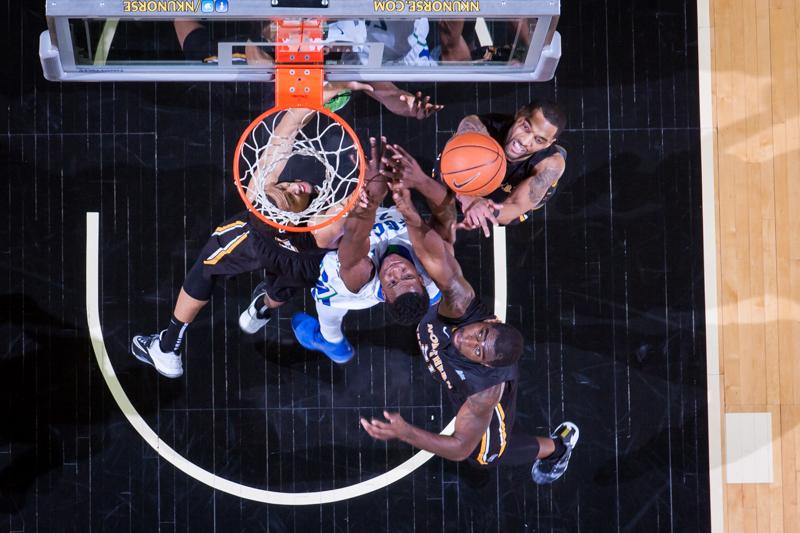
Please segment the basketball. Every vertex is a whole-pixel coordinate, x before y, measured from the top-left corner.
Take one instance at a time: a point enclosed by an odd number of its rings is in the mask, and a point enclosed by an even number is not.
[[[499,187],[505,177],[506,167],[506,161],[504,152],[501,146],[489,136],[484,134],[470,132],[455,136],[446,145],[440,160],[440,169],[443,180],[454,192],[470,196],[484,196],[489,194]]]

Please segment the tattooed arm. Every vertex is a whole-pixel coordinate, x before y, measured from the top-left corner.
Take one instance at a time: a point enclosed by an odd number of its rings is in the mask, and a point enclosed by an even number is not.
[[[534,174],[515,187],[508,198],[501,204],[493,202],[486,198],[471,198],[468,203],[462,202],[462,209],[464,213],[464,221],[457,226],[458,229],[472,230],[482,228],[486,238],[490,235],[489,228],[495,224],[506,225],[529,211],[537,208],[550,187],[557,182],[564,171],[565,165],[563,157],[558,153],[540,162],[534,169]]]
[[[441,315],[455,318],[463,315],[475,296],[474,290],[465,278],[454,253],[453,245],[423,220],[412,203],[409,189],[401,181],[390,184],[396,206],[406,221],[412,246],[420,262],[442,293],[442,298],[438,310]]]
[[[555,154],[540,162],[534,169],[534,174],[514,188],[511,194],[503,203],[503,207],[497,218],[500,224],[507,224],[525,213],[538,207],[550,187],[556,183],[563,173],[565,168],[565,162],[561,154]]]

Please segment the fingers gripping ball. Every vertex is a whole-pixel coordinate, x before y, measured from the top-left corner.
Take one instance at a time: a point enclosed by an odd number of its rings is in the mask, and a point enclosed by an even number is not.
[[[441,156],[440,169],[443,180],[456,193],[472,196],[484,196],[489,194],[500,186],[505,176],[506,170],[506,161],[503,149],[494,139],[484,134],[470,132],[461,134],[451,139],[447,144]]]

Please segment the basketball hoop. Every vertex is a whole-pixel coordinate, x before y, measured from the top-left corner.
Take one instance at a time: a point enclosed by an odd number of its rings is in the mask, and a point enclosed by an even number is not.
[[[277,39],[281,44],[276,49],[276,105],[253,120],[242,134],[236,146],[233,169],[235,183],[241,197],[248,209],[264,222],[282,231],[303,232],[321,229],[340,219],[355,205],[365,177],[365,155],[355,132],[343,119],[323,106],[324,56],[321,22],[306,21],[278,21]],[[294,193],[286,193],[287,183],[302,182],[305,193],[301,201]],[[291,158],[307,163],[305,169],[292,169]]]

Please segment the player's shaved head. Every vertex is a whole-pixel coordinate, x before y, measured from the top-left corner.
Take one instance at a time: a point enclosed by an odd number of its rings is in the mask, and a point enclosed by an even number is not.
[[[460,353],[469,359],[487,366],[494,367],[508,366],[516,363],[520,358],[524,349],[524,340],[519,331],[509,325],[492,320],[487,320],[471,323],[458,329],[453,336],[453,342]]]
[[[524,349],[524,340],[520,332],[515,328],[503,323],[496,323],[491,326],[495,333],[492,349],[493,357],[487,357],[487,364],[493,367],[508,366],[516,363],[520,358]]]

